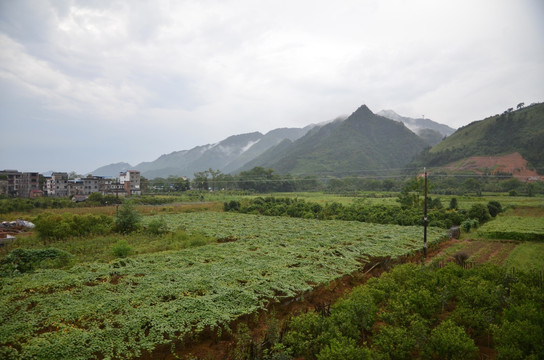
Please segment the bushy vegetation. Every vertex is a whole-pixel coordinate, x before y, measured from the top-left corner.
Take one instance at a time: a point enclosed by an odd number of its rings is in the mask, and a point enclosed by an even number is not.
[[[0,261],[0,276],[7,276],[29,272],[39,268],[61,268],[69,266],[72,262],[73,256],[69,253],[65,251],[53,248],[49,248],[45,249],[16,249],[10,252],[5,258]]]
[[[224,204],[225,211],[231,211],[272,216],[282,216],[326,220],[332,219],[383,224],[410,225],[423,225],[423,214],[420,206],[412,206],[403,208],[399,206],[383,205],[371,205],[364,202],[356,202],[351,205],[343,205],[337,202],[322,204],[299,199],[268,197],[258,197],[254,199],[241,201],[231,201]],[[432,200],[428,216],[430,226],[448,228],[454,225],[459,225],[469,217],[465,210],[444,209],[438,199]]]
[[[37,209],[47,209],[70,208],[79,206],[67,198],[44,198],[31,199],[25,198],[18,198],[0,199],[0,214],[7,214],[11,212],[28,212]]]
[[[119,208],[115,218],[115,224],[114,228],[117,232],[125,234],[139,230],[141,225],[140,223],[141,217],[136,210],[134,206],[131,202],[126,202],[119,207]]]
[[[307,359],[411,359],[415,358],[434,359],[476,359],[478,354],[477,345],[490,346],[494,345],[500,359],[511,359],[542,358],[544,354],[544,316],[541,310],[544,305],[543,284],[537,273],[517,273],[513,275],[496,266],[486,265],[467,270],[453,264],[439,270],[408,264],[396,267],[390,272],[369,280],[367,284],[356,289],[348,296],[332,306],[329,313],[309,312],[293,318],[282,341],[287,353]]]
[[[66,213],[61,215],[50,213],[42,213],[35,218],[35,228],[40,238],[44,240],[57,240],[80,236],[97,235],[103,235],[109,233],[112,229],[113,222],[111,217],[104,215],[94,215],[90,214],[84,215],[75,215],[70,213]]]

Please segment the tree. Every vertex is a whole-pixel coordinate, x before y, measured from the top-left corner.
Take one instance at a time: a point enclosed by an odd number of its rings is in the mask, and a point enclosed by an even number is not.
[[[273,169],[266,169],[262,167],[255,167],[248,171],[241,172],[238,176],[239,185],[242,190],[252,190],[260,193],[274,191],[275,188],[273,172]]]
[[[458,202],[456,198],[454,196],[453,199],[452,197],[450,201],[449,208],[451,210],[457,210],[458,208]]]
[[[211,183],[212,191],[215,191],[216,181],[216,179],[223,173],[219,170],[214,170],[211,168],[209,168],[206,172],[210,175],[211,179]]]
[[[150,189],[149,188],[150,181],[146,178],[142,176],[140,178],[140,187],[142,192],[146,192]]]
[[[491,216],[489,212],[488,207],[482,204],[474,204],[469,210],[468,214],[469,218],[478,220],[480,224],[482,224],[491,219]]]
[[[68,178],[71,180],[78,179],[76,178],[81,178],[82,176],[83,175],[76,173],[78,172],[72,171],[68,174]]]
[[[398,197],[397,202],[399,202],[402,208],[405,209],[413,207],[419,207],[421,200],[420,198],[423,197],[424,189],[424,178],[413,178],[415,179],[408,180],[403,187]]]
[[[390,179],[387,179],[383,181],[382,185],[384,190],[387,191],[391,191],[392,189],[395,185],[394,181]]]
[[[116,216],[115,223],[115,231],[125,234],[138,230],[140,226],[140,216],[137,212],[134,206],[131,202],[125,202],[120,206]]]
[[[187,178],[174,176],[169,176],[166,180],[168,187],[176,191],[184,191],[189,190],[190,186],[189,180]]]
[[[208,172],[206,171],[202,171],[204,172],[200,172],[194,173],[194,177],[192,182],[193,184],[193,188],[195,188],[199,190],[207,190],[209,186],[208,185]]]
[[[502,213],[502,205],[497,201],[492,201],[488,202],[487,206],[489,213],[492,217],[496,217],[501,211]]]
[[[522,102],[517,105],[517,109],[519,109],[523,108],[525,104],[523,103],[525,102]]]
[[[464,183],[464,187],[468,190],[466,191],[472,191],[479,195],[481,195],[481,191],[480,184],[476,179],[472,178],[468,178]]]

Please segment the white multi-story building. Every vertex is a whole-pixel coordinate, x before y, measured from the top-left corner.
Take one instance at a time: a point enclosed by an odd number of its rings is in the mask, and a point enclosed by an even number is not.
[[[135,170],[129,170],[131,171],[121,172],[120,175],[120,184],[122,184],[124,188],[126,195],[141,195],[140,181],[141,177],[140,172]]]

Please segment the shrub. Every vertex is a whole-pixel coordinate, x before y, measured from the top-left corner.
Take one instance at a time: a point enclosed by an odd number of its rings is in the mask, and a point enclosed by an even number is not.
[[[464,232],[469,233],[472,227],[472,221],[470,220],[466,220],[462,222],[461,225],[460,225]]]
[[[317,360],[343,360],[347,359],[354,360],[362,360],[371,359],[370,350],[363,348],[357,346],[356,341],[350,338],[340,337],[331,340],[329,344],[324,347],[317,356]]]
[[[15,271],[22,273],[29,272],[37,268],[63,268],[68,266],[72,263],[73,255],[65,251],[54,248],[48,248],[46,249],[16,249],[10,252],[0,263],[1,275],[7,275],[11,274]]]
[[[416,345],[416,341],[412,336],[413,334],[407,328],[388,325],[386,325],[380,329],[373,339],[373,343],[378,351],[383,354],[385,359],[410,359],[410,356]]]
[[[112,246],[112,252],[115,257],[119,257],[123,258],[128,256],[132,251],[132,247],[130,246],[126,240],[119,240],[117,243]]]
[[[423,358],[430,359],[438,359],[463,360],[476,358],[478,350],[473,340],[468,336],[463,328],[457,325],[451,320],[448,319],[440,324],[434,329],[432,330],[428,341],[423,350]]]
[[[456,198],[454,196],[452,199],[451,197],[450,203],[448,209],[453,210],[457,210],[458,208],[458,202]]]
[[[492,201],[488,202],[487,206],[489,213],[492,217],[496,217],[498,214],[502,212],[502,205],[497,201]]]
[[[482,224],[491,219],[491,216],[489,212],[488,207],[482,204],[473,204],[468,213],[469,218],[473,219],[477,219]]]
[[[140,227],[140,216],[137,212],[134,206],[130,202],[126,202],[120,206],[116,216],[115,223],[115,227],[116,231],[124,234],[132,232],[138,230]]]
[[[224,205],[224,211],[239,211],[241,205],[239,201],[232,200],[229,202],[225,202]]]
[[[159,235],[168,232],[168,229],[167,224],[163,217],[161,216],[162,217],[153,218],[149,223],[147,227],[147,232],[154,235]]]
[[[62,215],[58,215],[49,213],[42,213],[34,221],[36,230],[40,238],[45,239],[64,239],[73,236],[84,236],[92,234],[105,235],[111,231],[112,219],[105,215],[76,215],[68,213]]]

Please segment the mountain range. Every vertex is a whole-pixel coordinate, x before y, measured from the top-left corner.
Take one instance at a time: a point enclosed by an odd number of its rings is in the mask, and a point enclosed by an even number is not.
[[[273,130],[263,135],[259,132],[255,132],[231,136],[217,143],[204,145],[163,155],[151,162],[143,162],[135,166],[122,162],[101,167],[93,171],[93,175],[114,176],[129,169],[138,170],[147,178],[175,176],[185,176],[192,177],[194,173],[210,169],[219,170],[224,173],[237,173],[259,165],[282,173],[305,174],[322,174],[339,175],[357,172],[361,173],[369,169],[388,169],[402,167],[424,148],[437,143],[455,130],[428,119],[414,119],[401,116],[390,110],[381,111],[382,116],[372,113],[364,104],[348,117],[339,117],[333,121],[317,124],[311,124],[303,128],[282,128]]]

